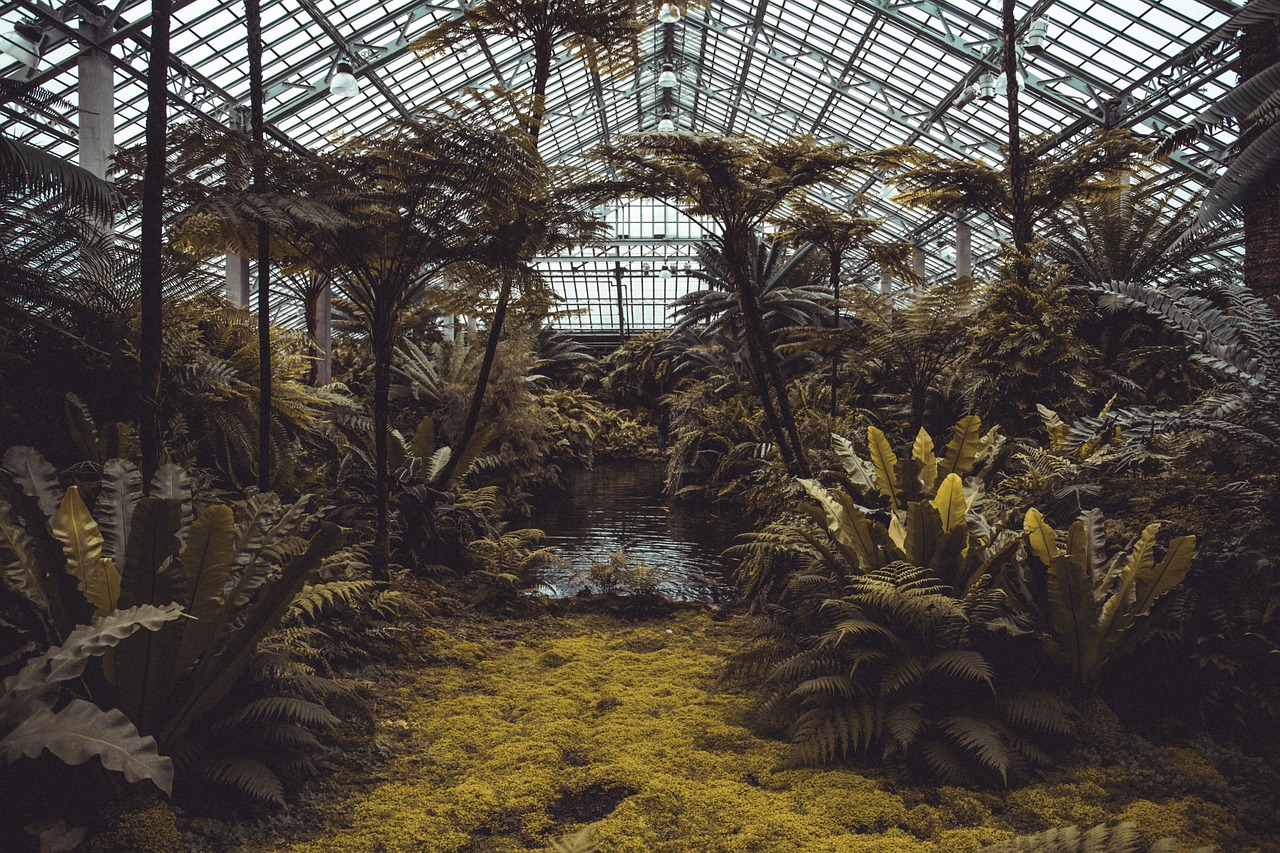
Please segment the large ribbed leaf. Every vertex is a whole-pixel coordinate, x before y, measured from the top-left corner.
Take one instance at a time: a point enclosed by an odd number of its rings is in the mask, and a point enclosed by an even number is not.
[[[28,705],[57,690],[60,683],[80,676],[90,658],[103,654],[140,630],[155,631],[181,615],[181,608],[174,603],[165,607],[142,606],[118,611],[96,620],[90,625],[79,626],[68,635],[61,646],[52,647],[39,656],[28,660],[18,673],[4,679],[1,720],[8,719],[7,715],[13,710]]]
[[[234,554],[235,540],[234,516],[231,508],[222,504],[208,507],[191,526],[180,559],[187,581],[188,609],[196,621],[184,626],[176,667],[178,673],[185,671],[214,641],[233,614],[226,611],[223,597],[224,587]]]
[[[191,723],[218,703],[237,682],[262,638],[278,626],[295,596],[322,561],[342,545],[342,532],[336,525],[324,523],[311,539],[306,552],[292,560],[285,566],[280,576],[265,584],[225,643],[216,653],[202,656],[189,674],[188,686],[175,710],[165,722],[160,739],[162,743],[176,742],[183,737]]]
[[[60,507],[50,524],[51,533],[61,544],[66,560],[66,570],[76,578],[78,588],[93,607],[95,617],[102,616],[116,608],[120,592],[120,575],[111,560],[103,556],[103,536],[80,495],[78,486],[72,485],[67,491]]]
[[[897,457],[893,452],[883,432],[875,426],[868,426],[868,446],[870,458],[875,470],[877,488],[880,494],[889,498],[891,511],[896,513],[900,508],[895,486],[897,479]]]
[[[172,463],[160,466],[153,477],[150,497],[173,500],[180,503],[182,510],[181,521],[183,527],[190,524],[193,516],[193,494],[190,476],[182,466]]]
[[[964,485],[960,477],[953,473],[947,475],[939,486],[932,502],[933,507],[938,510],[944,532],[958,525],[964,524],[968,506],[964,491]]]
[[[1096,677],[1107,655],[1118,645],[1124,634],[1134,623],[1134,606],[1136,599],[1136,583],[1138,575],[1151,572],[1154,565],[1154,547],[1156,534],[1160,525],[1154,523],[1147,526],[1139,537],[1129,558],[1117,574],[1114,589],[1101,607],[1097,624],[1099,658],[1089,677]]]
[[[142,478],[137,466],[127,460],[116,458],[107,461],[104,465],[100,489],[94,509],[104,540],[103,554],[119,564],[124,560],[133,512],[142,494]]]
[[[915,566],[926,567],[930,565],[934,551],[943,532],[941,519],[938,510],[927,501],[913,501],[908,504],[905,524],[906,532],[904,549],[909,562]]]
[[[871,524],[864,515],[850,504],[843,504],[818,482],[811,479],[798,480],[809,496],[818,502],[824,514],[828,534],[841,547],[854,555],[863,572],[879,566],[878,552],[870,530]]]
[[[118,709],[103,711],[91,702],[73,698],[65,708],[56,713],[46,708],[38,709],[0,742],[0,755],[11,762],[21,756],[36,758],[45,748],[69,765],[77,765],[97,756],[105,768],[122,773],[130,784],[147,778],[167,794],[171,793],[174,769],[171,759],[159,755],[154,738],[141,736],[132,722]]]
[[[1194,536],[1175,537],[1170,543],[1164,559],[1155,568],[1137,575],[1135,598],[1133,610],[1135,616],[1145,616],[1149,613],[1156,600],[1182,582],[1189,570],[1195,554],[1195,545],[1196,541]]]
[[[52,519],[61,504],[63,494],[58,482],[56,469],[34,448],[26,446],[15,446],[8,449],[0,460],[0,467],[12,475],[15,481],[27,495],[35,498],[40,508],[48,518]]]
[[[876,493],[876,471],[872,464],[858,456],[851,441],[835,433],[831,433],[833,449],[839,462],[852,483],[861,488],[868,494]]]
[[[122,581],[121,603],[163,604],[172,601],[172,583],[161,571],[178,551],[177,535],[181,525],[182,504],[175,500],[147,497],[140,501],[134,513]],[[122,644],[113,654],[109,669],[114,678],[121,706],[143,731],[152,731],[152,723],[159,713],[159,707],[168,700],[166,683],[170,674],[164,662],[176,652],[177,631],[138,636]]]
[[[1067,436],[1070,426],[1061,420],[1057,413],[1041,404],[1036,404],[1036,408],[1040,416],[1049,439],[1050,447],[1055,449],[1059,447]]]
[[[913,443],[912,450],[912,458],[920,463],[919,475],[924,490],[926,494],[932,493],[937,482],[937,474],[938,462],[934,450],[934,442],[927,431],[921,427]]]
[[[21,528],[0,522],[0,573],[3,577],[6,588],[32,602],[46,612],[49,606],[36,559],[35,546],[32,540]]]
[[[968,473],[973,466],[981,441],[981,419],[976,415],[970,415],[961,419],[955,426],[950,440],[947,445],[945,457],[938,467],[938,476],[945,478],[948,474],[955,474],[961,477]]]
[[[1098,658],[1098,635],[1096,625],[1098,617],[1098,606],[1094,596],[1091,582],[1073,561],[1064,555],[1053,556],[1048,568],[1048,597],[1050,609],[1050,622],[1057,647],[1082,684],[1088,680]]]
[[[1024,531],[1033,552],[1045,566],[1051,566],[1053,560],[1062,553],[1057,544],[1056,532],[1045,521],[1043,516],[1036,508],[1031,508],[1026,512],[1024,522]]]

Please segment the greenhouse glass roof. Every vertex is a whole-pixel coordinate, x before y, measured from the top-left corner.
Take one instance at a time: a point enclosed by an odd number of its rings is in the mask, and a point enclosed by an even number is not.
[[[868,149],[907,144],[953,155],[998,160],[1006,125],[1003,99],[972,98],[968,89],[999,64],[1000,1],[994,0],[715,0],[669,23],[654,19],[643,36],[644,62],[624,77],[597,73],[566,53],[556,57],[540,147],[549,163],[582,163],[591,148],[620,134],[654,127],[664,113],[682,130],[746,133],[773,139],[806,133]],[[516,43],[496,38],[423,61],[409,47],[422,33],[465,9],[464,4],[413,0],[262,0],[268,132],[279,143],[321,148],[338,135],[364,132],[475,88],[527,86],[532,76],[531,55]],[[1230,0],[1020,0],[1018,18],[1022,32],[1037,18],[1049,24],[1043,49],[1024,52],[1023,131],[1065,141],[1093,127],[1130,127],[1147,135],[1184,122],[1235,80],[1224,56],[1207,56],[1194,65],[1174,67],[1170,58],[1211,35],[1241,5]],[[620,293],[627,330],[662,327],[670,299],[697,286],[690,274],[698,227],[660,205],[636,203],[608,210],[616,238],[607,246],[540,261],[571,311],[561,323],[583,331],[618,328]],[[109,51],[115,70],[117,145],[137,144],[143,135],[150,1],[94,3],[0,0],[0,33],[26,21],[40,28],[39,63],[33,70],[0,55],[0,75],[25,79],[76,104],[78,58],[89,48]],[[219,0],[174,0],[171,120],[195,118],[227,125],[248,100],[244,4]],[[871,178],[863,185],[837,188],[828,199],[839,206],[861,191],[890,233],[923,247],[931,275],[950,271],[942,249],[952,238],[954,223],[947,218],[895,205]],[[7,135],[75,160],[78,128],[75,109],[31,110],[8,103],[2,106]],[[1172,177],[1189,177],[1182,191],[1189,195],[1215,175],[1230,137],[1205,138],[1164,165]],[[338,101],[328,90],[337,60],[350,56],[360,88],[358,96]],[[999,228],[976,221],[973,252],[978,270],[994,254]],[[677,75],[674,88],[658,86],[665,65]]]

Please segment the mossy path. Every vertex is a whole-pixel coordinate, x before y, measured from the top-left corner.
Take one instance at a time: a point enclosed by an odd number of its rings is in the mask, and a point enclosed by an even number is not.
[[[637,624],[597,616],[450,625],[425,632],[428,664],[381,686],[377,732],[360,761],[361,772],[342,771],[320,792],[265,827],[240,827],[243,846],[219,848],[299,853],[389,851],[468,853],[543,850],[550,843],[590,824],[596,850],[606,853],[749,851],[905,851],[963,853],[1016,834],[1055,825],[1132,819],[1153,836],[1173,835],[1226,850],[1275,849],[1245,832],[1233,810],[1190,791],[1226,790],[1226,780],[1211,763],[1189,750],[1152,750],[1146,784],[1140,772],[1086,768],[1007,795],[948,788],[903,788],[849,771],[777,770],[783,745],[756,737],[743,725],[748,699],[712,689],[728,655],[744,638],[746,629],[738,620],[720,624],[698,612]],[[1172,788],[1165,777],[1185,780]]]

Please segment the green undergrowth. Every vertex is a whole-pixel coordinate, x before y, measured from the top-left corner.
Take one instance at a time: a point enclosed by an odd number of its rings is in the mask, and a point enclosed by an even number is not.
[[[746,726],[750,699],[715,688],[728,654],[748,636],[745,626],[685,611],[665,619],[630,624],[604,615],[441,624],[423,633],[424,661],[418,668],[383,674],[375,684],[379,722],[374,736],[322,789],[263,826],[238,825],[188,834],[194,848],[302,853],[374,851],[477,853],[538,850],[589,825],[599,853],[768,852],[964,853],[1016,835],[1055,826],[1133,820],[1151,839],[1168,836],[1226,851],[1280,850],[1257,832],[1269,809],[1262,803],[1227,805],[1242,795],[1211,760],[1195,750],[1148,747],[1101,767],[1083,761],[1013,793],[913,787],[863,769],[780,770],[783,744],[755,736]]]

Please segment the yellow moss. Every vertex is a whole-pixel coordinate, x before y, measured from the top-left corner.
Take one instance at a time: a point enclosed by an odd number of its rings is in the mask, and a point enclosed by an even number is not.
[[[1004,796],[943,787],[927,805],[919,794],[906,801],[876,779],[850,769],[779,770],[785,744],[755,737],[745,725],[750,699],[713,690],[729,653],[741,643],[747,630],[736,623],[715,623],[702,614],[683,613],[667,620],[632,626],[600,616],[541,621],[516,643],[487,639],[480,628],[461,639],[452,631],[428,632],[428,664],[395,699],[394,718],[379,727],[378,745],[399,757],[376,771],[383,782],[370,788],[353,788],[344,803],[298,821],[315,829],[312,838],[264,839],[259,849],[297,853],[409,853],[504,853],[545,849],[549,842],[591,823],[598,853],[966,853],[1018,833],[1066,823],[1089,825],[1117,819],[1101,777],[1082,772],[1066,783],[1038,786]],[[1204,805],[1174,812],[1192,832],[1210,816]],[[1159,816],[1136,814],[1158,806],[1133,804],[1138,822]],[[507,637],[520,629],[504,623]]]
[[[114,853],[121,850],[130,853],[170,853],[181,846],[182,838],[177,828],[174,814],[167,804],[158,802],[144,809],[121,814],[114,828],[108,832],[96,837],[89,842],[88,849],[93,853]]]
[[[1175,838],[1198,845],[1217,845],[1227,849],[1235,849],[1236,845],[1229,841],[1234,835],[1231,826],[1231,814],[1224,808],[1196,797],[1184,797],[1159,803],[1144,799],[1134,801],[1119,815],[1120,820],[1133,821],[1148,840]]]
[[[1006,797],[1007,820],[1021,832],[1036,832],[1053,827],[1070,824],[1089,827],[1109,820],[1109,812],[1104,806],[1110,797],[1105,789],[1093,782],[1075,782],[1071,783],[1039,785],[1011,792]]]
[[[1165,747],[1157,750],[1157,760],[1170,770],[1174,774],[1190,782],[1194,782],[1201,786],[1216,786],[1225,784],[1226,780],[1216,767],[1195,750],[1184,748]]]

